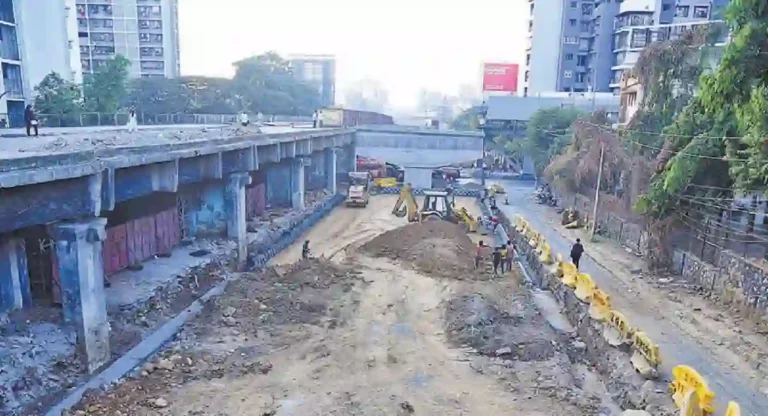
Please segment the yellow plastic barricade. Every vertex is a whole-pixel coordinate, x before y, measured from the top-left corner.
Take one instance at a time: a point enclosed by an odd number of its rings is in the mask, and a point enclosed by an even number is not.
[[[703,415],[710,415],[714,412],[713,403],[715,393],[711,391],[703,377],[691,367],[682,365],[673,368],[673,380],[669,386],[673,400],[678,408],[681,409],[681,414],[694,416]]]
[[[563,262],[562,255],[558,253],[556,256],[555,263],[553,269],[553,273],[555,277],[560,278],[563,276]]]
[[[730,401],[728,405],[727,410],[725,414],[725,416],[741,416],[740,406],[737,402]]]
[[[518,232],[522,232],[525,228],[524,223],[525,225],[525,220],[519,215],[517,215],[516,218],[515,226],[515,230]]]
[[[567,263],[563,263],[563,275],[562,282],[566,285],[571,288],[576,288],[576,278],[578,271],[575,264],[569,262]]]
[[[551,251],[550,247],[548,243],[545,243],[540,246],[540,252],[539,261],[541,264],[548,265],[552,264]]]
[[[536,248],[538,245],[539,239],[541,238],[539,234],[533,231],[530,237],[529,244],[531,247]]]
[[[535,250],[537,254],[541,254],[543,247],[547,244],[546,240],[543,236],[539,235],[539,237],[537,241],[537,246],[536,244]]]
[[[608,318],[604,325],[603,336],[610,345],[615,346],[619,346],[623,344],[627,344],[631,342],[634,330],[632,329],[624,315],[615,310],[611,310],[608,315]]]
[[[636,332],[633,337],[633,354],[631,358],[631,362],[636,370],[645,377],[654,378],[658,376],[657,368],[661,362],[658,345],[654,344],[646,334],[642,332]]]
[[[610,299],[608,295],[600,289],[596,289],[593,294],[590,304],[589,313],[591,318],[600,321],[604,321],[608,318],[610,311]]]
[[[590,302],[594,292],[597,288],[597,287],[589,274],[583,273],[578,273],[576,277],[576,287],[575,294],[581,301],[586,302]]]

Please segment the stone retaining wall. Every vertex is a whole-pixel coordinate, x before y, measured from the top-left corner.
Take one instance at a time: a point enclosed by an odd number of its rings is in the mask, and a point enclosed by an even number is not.
[[[266,232],[260,233],[256,240],[249,244],[248,269],[255,269],[262,268],[278,253],[295,242],[295,240],[312,227],[333,209],[345,200],[344,194],[337,194],[328,197],[303,210],[284,217],[275,227]]]
[[[731,304],[745,312],[765,316],[768,311],[768,266],[751,261],[729,250],[722,251],[717,264],[713,265],[705,261],[688,251],[676,250],[673,256],[673,271],[688,281],[699,286],[706,292],[716,295],[727,304]]]

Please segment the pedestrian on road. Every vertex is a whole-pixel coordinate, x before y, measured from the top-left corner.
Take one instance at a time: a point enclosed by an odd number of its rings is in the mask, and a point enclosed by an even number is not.
[[[250,123],[247,113],[243,111],[239,114],[238,119],[239,123],[244,127],[247,127]]]
[[[128,131],[130,133],[135,132],[137,129],[137,121],[136,112],[134,107],[131,107],[129,111],[129,117],[127,125]]]
[[[31,130],[34,129],[34,136],[37,137],[38,135],[38,126],[39,122],[36,115],[32,105],[30,104],[25,107],[25,116],[26,132],[27,136],[31,136]]]
[[[313,114],[312,119],[313,117],[313,128],[317,128],[318,118],[318,113],[316,110]]]
[[[475,269],[477,269],[480,265],[480,264],[485,246],[484,247],[484,243],[481,239],[478,244],[475,255]]]
[[[582,255],[584,251],[584,249],[580,241],[580,239],[577,239],[575,244],[572,247],[570,254],[570,256],[573,262],[577,269],[579,268],[579,262]]]
[[[501,263],[501,256],[502,252],[501,247],[497,246],[494,251],[492,255],[493,269],[493,273],[496,275],[500,274],[498,270]]]
[[[310,245],[310,240],[305,240],[302,247],[302,259],[309,259],[310,257],[310,250],[309,243]]]
[[[512,266],[514,259],[516,256],[516,251],[514,247],[514,245],[511,240],[507,240],[507,249],[506,258],[507,266],[507,270],[511,271],[512,270]]]

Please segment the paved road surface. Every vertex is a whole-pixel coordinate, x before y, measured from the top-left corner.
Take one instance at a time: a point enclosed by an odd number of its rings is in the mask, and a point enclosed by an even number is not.
[[[619,310],[623,311],[632,324],[640,328],[658,343],[664,360],[661,371],[664,377],[671,380],[671,370],[675,365],[686,364],[696,368],[708,381],[710,387],[717,395],[715,400],[719,415],[724,413],[729,400],[735,400],[741,405],[742,413],[746,415],[761,416],[768,414],[768,398],[751,385],[749,378],[733,371],[726,365],[715,361],[712,352],[703,347],[697,340],[682,332],[664,316],[674,311],[649,310],[648,305],[640,294],[628,292],[627,287],[609,271],[595,262],[591,257],[585,256],[581,261],[581,269],[592,276],[596,283],[611,296],[612,304]],[[538,204],[527,198],[534,190],[533,185],[520,182],[503,181],[511,206],[500,205],[503,212],[512,220],[515,214],[521,215],[538,231],[547,239],[554,253],[568,254],[572,243],[566,239],[546,221],[546,210],[552,209]],[[586,255],[590,250],[589,243],[585,243]]]

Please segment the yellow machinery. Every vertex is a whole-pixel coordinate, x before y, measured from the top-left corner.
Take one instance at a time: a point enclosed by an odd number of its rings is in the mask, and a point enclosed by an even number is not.
[[[350,185],[347,191],[347,197],[345,202],[346,206],[356,206],[367,207],[370,197],[371,174],[368,172],[349,172]]]
[[[374,187],[377,188],[383,188],[394,187],[398,185],[397,178],[393,177],[386,177],[382,178],[375,178],[374,181]]]
[[[467,210],[463,207],[459,208],[455,208],[455,201],[451,199],[446,191],[427,190],[423,192],[425,196],[421,210],[419,208],[417,202],[413,193],[413,189],[410,184],[405,184],[392,211],[393,214],[398,217],[407,217],[410,222],[420,222],[432,219],[440,219],[458,224],[464,224],[469,232],[473,232],[477,231],[477,222]]]
[[[490,186],[489,190],[490,195],[493,196],[501,194],[506,194],[504,187],[498,184],[494,184]]]

